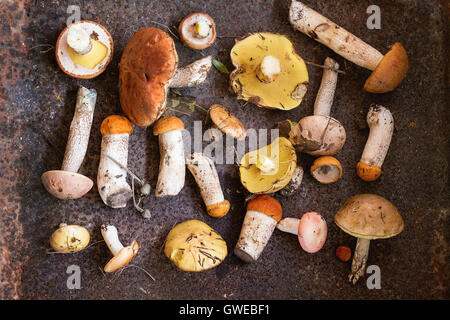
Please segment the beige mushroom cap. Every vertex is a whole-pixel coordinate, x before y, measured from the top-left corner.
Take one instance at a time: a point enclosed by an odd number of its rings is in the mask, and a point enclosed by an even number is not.
[[[72,199],[77,199],[83,196],[91,189],[93,185],[93,181],[89,178],[77,173],[73,172],[66,171],[60,170],[51,170],[53,171],[48,171],[42,174],[41,179],[46,190],[55,197],[59,199],[65,200]]]
[[[238,140],[245,140],[247,132],[244,126],[240,120],[233,115],[230,111],[218,104],[215,104],[210,107],[209,111],[209,115],[212,121],[217,127],[219,129],[224,133]]]
[[[105,265],[104,270],[106,272],[113,272],[125,266],[134,258],[138,251],[140,249],[136,240],[134,240],[131,245],[126,247],[122,248],[116,256],[115,256]]]
[[[345,202],[334,216],[335,223],[345,232],[355,237],[371,240],[376,239],[390,238],[400,233],[404,227],[404,222],[397,208],[388,200],[380,196],[373,194],[361,194],[349,198]]]

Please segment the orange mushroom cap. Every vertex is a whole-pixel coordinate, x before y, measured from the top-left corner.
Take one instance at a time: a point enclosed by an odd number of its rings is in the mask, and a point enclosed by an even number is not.
[[[111,115],[104,119],[101,125],[100,131],[101,131],[102,136],[106,135],[115,134],[122,134],[126,133],[131,134],[133,130],[133,127],[130,121],[125,117],[118,115]]]
[[[207,207],[207,213],[211,216],[217,218],[223,217],[224,216],[229,212],[230,208],[230,202],[227,200],[223,200],[225,201],[208,206]]]
[[[182,120],[177,117],[173,116],[169,116],[159,120],[155,125],[153,129],[153,134],[155,135],[159,135],[170,131],[179,130],[183,130],[184,128],[184,124]]]
[[[380,176],[382,172],[382,170],[380,167],[367,164],[366,164],[362,162],[358,162],[357,167],[357,173],[360,178],[365,181],[373,181],[377,180]]]
[[[261,195],[256,197],[249,202],[247,206],[247,211],[255,211],[263,213],[271,217],[277,221],[280,221],[282,217],[282,207],[278,200],[268,195]]]

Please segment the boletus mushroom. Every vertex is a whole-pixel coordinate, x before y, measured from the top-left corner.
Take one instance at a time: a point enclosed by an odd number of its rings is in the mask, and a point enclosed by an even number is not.
[[[205,13],[192,13],[185,17],[180,23],[178,28],[178,32],[180,36],[182,42],[188,46],[193,49],[201,50],[206,48],[210,46],[215,42],[216,38],[216,28],[215,23],[212,17]]]
[[[169,233],[165,241],[164,254],[176,267],[183,271],[192,272],[198,272],[210,269],[218,266],[227,256],[227,246],[225,240],[214,230],[204,222],[197,220],[188,220],[176,225]]]
[[[323,156],[316,159],[310,169],[311,175],[318,181],[323,184],[329,184],[333,183],[337,181],[342,177],[342,173],[343,169],[340,163],[336,158],[329,156]]]
[[[76,225],[68,225],[64,223],[61,223],[56,231],[54,231],[50,238],[50,245],[56,252],[67,253],[75,252],[80,251],[87,247],[89,243],[90,239],[90,235],[88,230],[82,226]]]
[[[406,75],[408,68],[408,57],[405,49],[399,42],[395,43],[387,54],[383,56],[380,52],[354,35],[304,4],[296,0],[292,0],[289,12],[289,18],[290,22],[295,29],[316,40],[329,48],[346,59],[362,67],[373,71],[371,75],[367,80],[364,86],[365,91],[376,93],[383,93],[392,91],[402,82]]]
[[[218,104],[213,104],[215,105],[211,105],[208,111],[208,116],[212,123],[211,129],[214,131],[213,138],[217,140],[217,130],[220,130],[219,134],[223,133],[234,138],[235,139],[241,141],[245,140],[247,133],[246,129],[240,120],[234,116],[231,112],[224,107]]]
[[[57,62],[62,71],[71,77],[83,79],[91,79],[101,74],[106,68],[112,59],[113,53],[113,40],[110,34],[104,27],[97,23],[92,21],[83,20],[74,23],[66,27],[60,34],[56,42],[55,53]]]
[[[131,245],[124,247],[120,241],[118,235],[118,231],[116,227],[112,225],[101,225],[101,233],[104,240],[109,249],[113,255],[113,256],[105,266],[104,269],[105,272],[113,272],[119,269],[124,267],[134,258],[137,253],[139,249],[138,244],[136,240],[132,241]]]
[[[349,279],[354,285],[365,272],[365,268],[369,252],[370,241],[377,239],[384,239],[396,236],[404,229],[404,222],[397,208],[388,200],[380,196],[373,194],[360,194],[347,199],[334,216],[335,223],[345,232],[357,238],[357,242],[352,263],[351,272],[349,275]]]
[[[307,91],[308,81],[308,72],[305,63],[301,57],[296,53],[292,43],[287,37],[283,35],[265,32],[263,33],[254,33],[236,42],[231,51],[230,56],[235,69],[230,75],[231,86],[238,98],[252,103],[264,108],[272,108],[284,110],[290,110],[299,106]]]
[[[80,86],[78,91],[75,112],[70,127],[69,135],[61,170],[53,170],[45,172],[41,177],[42,182],[47,191],[55,197],[62,200],[77,199],[86,194],[93,187],[93,181],[89,178],[77,173],[84,159],[87,149],[97,96],[96,89],[90,89]]]

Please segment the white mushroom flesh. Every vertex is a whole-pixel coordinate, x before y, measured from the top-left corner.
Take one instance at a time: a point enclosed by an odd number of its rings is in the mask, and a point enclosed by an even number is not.
[[[277,225],[276,228],[281,231],[284,232],[293,234],[298,235],[298,231],[300,220],[301,219],[295,218],[285,218],[281,220],[280,220]]]
[[[204,38],[208,36],[210,32],[211,27],[207,19],[199,19],[195,24],[195,35],[200,38]]]
[[[181,30],[180,31],[193,45],[198,46],[202,46],[206,44],[211,42],[214,35],[211,31],[212,27],[212,23],[206,16],[202,15],[192,15],[191,17],[187,18],[184,22]],[[201,34],[198,32],[200,30]]]
[[[349,281],[355,284],[359,278],[363,276],[365,272],[366,268],[366,264],[368,257],[370,245],[370,240],[361,238],[358,238],[352,262],[351,271],[349,275]]]
[[[169,88],[179,88],[192,87],[202,83],[206,80],[208,73],[212,66],[212,56],[208,56],[201,59],[197,60],[190,64],[184,67],[178,68],[175,74],[170,81]]]
[[[333,165],[324,165],[319,167],[312,172],[313,177],[318,181],[324,184],[327,184],[335,182],[340,178],[341,174],[340,170],[337,166]]]
[[[281,66],[280,62],[276,57],[269,55],[264,57],[261,63],[257,72],[258,75],[261,81],[266,82],[272,82],[281,72]]]
[[[102,225],[101,229],[101,233],[104,240],[109,249],[113,255],[114,256],[116,256],[124,247],[121,243],[118,236],[118,231],[116,227],[111,225],[106,226]]]
[[[325,69],[324,67],[323,74],[321,84],[315,101],[314,108],[314,115],[320,115],[329,116],[333,102],[336,88],[337,84],[338,74],[337,70],[339,69],[339,64],[331,58],[327,57],[324,63]]]
[[[80,25],[76,24],[69,27],[67,34],[67,42],[70,47],[77,53],[81,55],[85,55],[85,54],[89,53],[92,48],[92,42],[90,37],[87,31]]]

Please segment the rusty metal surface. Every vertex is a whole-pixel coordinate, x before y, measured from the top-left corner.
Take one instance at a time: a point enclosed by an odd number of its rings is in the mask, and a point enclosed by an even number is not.
[[[449,190],[448,185],[449,132],[448,101],[448,37],[447,5],[445,1],[381,0],[356,2],[352,0],[305,2],[383,52],[396,41],[402,42],[410,56],[410,68],[407,78],[395,92],[383,95],[370,95],[361,88],[369,73],[344,60],[323,46],[292,29],[288,21],[289,0],[217,1],[103,1],[2,1],[0,5],[0,62],[2,66],[0,92],[0,297],[30,299],[346,299],[449,298],[448,239]],[[59,201],[46,192],[39,179],[43,172],[60,167],[75,103],[77,87],[82,85],[99,91],[88,151],[80,172],[95,180],[99,159],[101,136],[99,131],[100,123],[107,115],[121,113],[117,88],[119,59],[126,43],[138,29],[148,26],[158,27],[153,21],[172,26],[193,11],[205,11],[215,18],[218,36],[239,36],[256,31],[270,31],[289,35],[298,53],[306,60],[320,64],[327,56],[335,57],[347,74],[340,75],[332,115],[344,124],[349,138],[337,157],[343,165],[344,176],[338,183],[327,186],[319,184],[306,172],[300,192],[291,198],[275,195],[282,203],[285,216],[299,217],[306,211],[317,211],[327,218],[329,237],[322,251],[313,255],[302,251],[295,236],[275,231],[257,264],[245,264],[231,253],[220,266],[200,274],[179,272],[164,256],[162,250],[165,237],[175,223],[193,218],[205,221],[223,236],[231,252],[237,240],[244,214],[244,194],[236,167],[229,165],[217,165],[225,196],[232,204],[231,212],[219,221],[206,215],[194,178],[187,172],[186,184],[180,195],[172,199],[156,199],[153,195],[146,203],[153,213],[151,221],[144,221],[131,207],[113,210],[103,204],[95,187],[84,197],[75,201]],[[368,265],[377,264],[381,268],[382,290],[368,290],[363,278],[354,287],[346,279],[351,263],[343,263],[334,258],[337,245],[355,246],[356,240],[338,229],[333,222],[333,214],[347,197],[364,192],[375,193],[386,197],[398,207],[405,220],[405,231],[393,239],[374,241],[371,246]],[[80,6],[83,19],[93,20],[105,26],[113,37],[115,44],[113,61],[102,75],[92,80],[76,80],[65,75],[57,66],[53,50],[43,44],[54,44],[67,19],[66,9],[69,4]],[[100,224],[112,223],[118,227],[123,243],[137,238],[142,248],[133,263],[147,270],[157,279],[153,281],[137,268],[126,268],[117,279],[100,271],[111,256],[103,242],[75,254],[47,254],[49,236],[62,221],[84,225],[90,230],[93,242],[101,239]],[[265,110],[238,102],[228,88],[227,76],[212,69],[206,83],[197,88],[181,90],[186,94],[194,95],[203,107],[219,102],[231,109],[248,128],[271,128],[275,122],[288,118],[296,120],[311,113],[322,73],[320,69],[309,66],[310,84],[306,98],[300,107],[288,112]],[[389,106],[396,120],[393,140],[379,181],[371,183],[362,182],[356,175],[355,169],[369,132],[360,124],[372,102]],[[156,185],[159,156],[157,140],[150,129],[136,128],[130,139],[129,166]],[[214,56],[231,68],[229,52],[234,42],[233,38],[223,37],[203,52]],[[366,29],[366,7],[378,3],[382,12],[382,30]],[[81,266],[82,290],[68,290],[66,268],[72,264]],[[202,55],[176,42],[180,63],[188,64]],[[183,117],[186,128],[192,130],[193,120],[204,118],[200,111]],[[302,154],[300,162],[307,172],[314,158]]]

